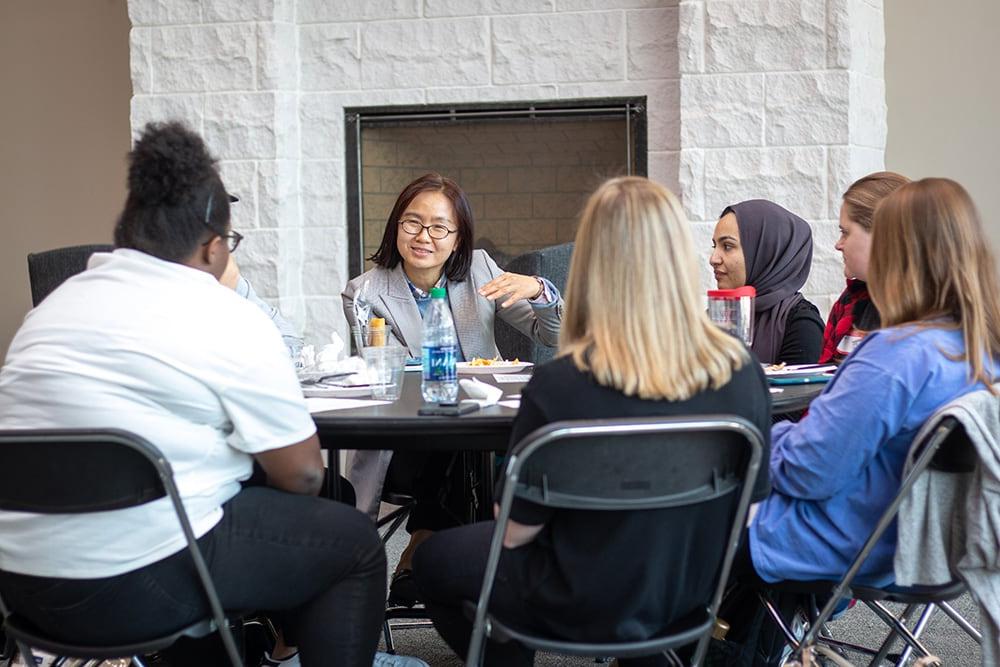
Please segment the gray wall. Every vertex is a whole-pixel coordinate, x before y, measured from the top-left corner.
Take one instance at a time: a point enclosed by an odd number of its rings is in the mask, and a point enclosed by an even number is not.
[[[1000,42],[995,34],[1000,22],[1000,2],[996,0],[885,0],[886,50],[885,62],[888,111],[888,140],[885,166],[914,178],[929,176],[946,176],[961,182],[971,193],[992,239],[995,252],[1000,251],[1000,178],[1000,69]]]
[[[67,245],[110,241],[115,218],[125,199],[125,157],[130,145],[129,102],[131,95],[128,42],[130,25],[125,0],[1,0],[0,5],[0,209],[0,356],[5,354],[11,338],[31,305],[25,257],[27,253]]]

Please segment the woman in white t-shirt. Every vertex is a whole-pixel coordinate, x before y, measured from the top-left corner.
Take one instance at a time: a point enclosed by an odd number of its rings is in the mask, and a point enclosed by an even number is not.
[[[122,428],[154,442],[170,463],[223,606],[231,610],[262,609],[290,612],[303,665],[371,666],[382,618],[385,589],[385,555],[372,523],[353,507],[316,497],[325,474],[318,439],[280,335],[261,310],[218,282],[242,235],[230,228],[228,195],[202,139],[180,123],[147,126],[130,155],[128,199],[115,229],[115,252],[94,255],[86,271],[66,281],[29,314],[14,339],[0,377],[0,422],[7,428]],[[128,643],[171,632],[209,614],[167,498],[136,507],[112,512],[56,516],[0,511],[0,586],[4,600],[53,638],[71,642]],[[256,460],[265,471],[268,486],[241,488]]]

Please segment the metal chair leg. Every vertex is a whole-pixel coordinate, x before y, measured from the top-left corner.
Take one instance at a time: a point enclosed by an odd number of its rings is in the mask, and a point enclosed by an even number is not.
[[[395,654],[394,644],[392,637],[392,632],[389,620],[383,620],[383,633],[386,646],[386,652],[390,654]]]
[[[929,603],[922,612],[912,632],[915,638],[919,638],[929,622],[935,610],[935,604]],[[901,665],[905,665],[907,661],[913,652],[912,646],[907,646],[903,651],[897,664]]]
[[[974,640],[979,644],[982,645],[983,638],[982,634],[954,609],[948,602],[939,602],[938,606],[947,616],[970,636]]]
[[[876,601],[867,601],[866,604],[881,617],[883,621],[889,625],[904,641],[907,644],[913,647],[920,655],[920,657],[926,657],[930,655],[929,651],[926,648],[912,633],[906,625],[907,613],[911,611],[919,605],[908,605],[901,616],[897,618],[883,605]],[[888,644],[894,637],[890,634],[890,638],[886,640]],[[872,665],[878,665],[878,661],[873,661]],[[884,644],[883,649],[888,652],[886,645]],[[884,655],[881,655],[877,658],[884,659]]]

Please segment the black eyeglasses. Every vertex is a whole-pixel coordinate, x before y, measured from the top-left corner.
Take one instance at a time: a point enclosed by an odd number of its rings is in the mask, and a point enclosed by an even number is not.
[[[400,226],[406,234],[415,236],[420,234],[422,230],[427,230],[429,237],[436,240],[441,240],[447,238],[450,234],[457,233],[457,230],[449,229],[446,225],[440,224],[424,225],[414,220],[404,220],[399,222]]]
[[[231,253],[235,251],[243,239],[243,235],[233,230],[228,231],[230,232],[217,234],[221,238],[226,239],[229,252]],[[211,231],[210,216],[214,197],[214,193],[210,193],[206,207],[204,223]],[[204,246],[208,245],[212,239],[212,238],[202,244]]]

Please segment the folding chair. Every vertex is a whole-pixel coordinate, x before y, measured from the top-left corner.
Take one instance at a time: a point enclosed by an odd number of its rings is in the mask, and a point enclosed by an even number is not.
[[[15,641],[23,655],[34,661],[31,646],[59,655],[82,658],[108,658],[131,656],[136,664],[142,665],[141,656],[167,648],[181,637],[201,637],[219,631],[229,660],[234,667],[242,664],[239,652],[174,481],[170,464],[155,446],[135,435],[118,429],[68,429],[64,430],[0,430],[0,509],[45,514],[68,514],[107,511],[135,507],[168,495],[174,509],[211,612],[210,617],[164,635],[119,645],[102,645],[64,642],[53,638],[0,600],[4,632]]]
[[[897,638],[902,638],[906,646],[895,664],[904,664],[914,651],[920,657],[931,655],[919,638],[936,609],[940,608],[977,643],[982,643],[982,635],[948,603],[966,592],[967,588],[961,580],[955,580],[939,585],[888,586],[879,587],[856,584],[854,579],[882,536],[894,521],[901,505],[919,476],[929,467],[952,473],[968,472],[975,463],[975,455],[959,422],[951,417],[944,417],[923,440],[912,445],[918,455],[913,466],[904,477],[898,492],[884,512],[841,581],[780,582],[772,590],[803,595],[811,600],[807,611],[808,629],[800,642],[763,592],[760,597],[771,618],[780,628],[794,655],[800,656],[805,647],[814,647],[818,644],[858,652],[872,657],[870,665],[879,665],[888,655]],[[855,598],[871,609],[891,630],[879,648],[875,649],[835,639],[821,633],[843,598]],[[905,605],[902,613],[896,617],[885,605],[886,601]],[[921,605],[923,609],[911,631],[907,625]],[[820,610],[816,599],[826,599]]]
[[[505,482],[476,612],[466,666],[481,665],[487,637],[500,641],[515,640],[535,650],[573,655],[632,657],[663,653],[680,662],[672,649],[698,642],[692,665],[701,664],[749,507],[754,479],[761,464],[763,444],[759,429],[739,417],[714,415],[679,418],[653,418],[555,422],[530,434],[514,448],[505,465]],[[606,642],[575,642],[516,630],[489,613],[488,606],[499,564],[505,530],[515,497],[548,507],[579,510],[628,511],[689,507],[712,503],[727,503],[732,509],[728,522],[718,526],[718,540],[726,545],[721,561],[705,565],[716,570],[717,582],[712,598],[685,620],[672,625],[663,634],[640,641]],[[665,465],[668,460],[684,463]]]
[[[90,256],[96,252],[111,252],[115,247],[107,244],[93,244],[59,248],[41,252],[28,254],[27,259],[33,306],[37,306],[45,297],[70,277],[85,270]]]

